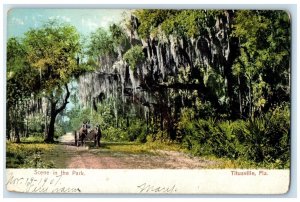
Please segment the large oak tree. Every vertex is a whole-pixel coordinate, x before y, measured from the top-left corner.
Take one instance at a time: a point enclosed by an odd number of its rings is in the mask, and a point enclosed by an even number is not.
[[[24,43],[27,49],[27,59],[31,67],[39,71],[39,76],[35,79],[40,79],[40,94],[48,99],[50,107],[50,120],[45,140],[47,142],[53,142],[54,138],[54,126],[57,115],[64,110],[68,102],[70,92],[67,84],[74,75],[81,71],[81,67],[79,63],[78,55],[80,51],[80,37],[75,27],[65,24],[59,24],[54,22],[50,22],[38,29],[32,29],[25,34]]]

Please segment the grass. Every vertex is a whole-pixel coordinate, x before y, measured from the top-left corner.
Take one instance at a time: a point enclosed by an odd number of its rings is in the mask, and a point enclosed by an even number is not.
[[[280,164],[281,163],[257,163],[247,160],[239,158],[240,159],[236,159],[222,158],[217,157],[210,155],[212,156],[204,156],[200,157],[205,159],[218,162],[218,164],[211,166],[206,167],[209,169],[281,169]]]
[[[173,151],[182,152],[191,156],[192,156],[188,150],[181,147],[180,144],[172,143],[168,143],[156,141],[157,142],[148,142],[144,143],[132,142],[103,142],[100,150],[93,152],[93,153],[101,155],[105,154],[105,152],[118,154],[122,154],[126,153],[131,154],[150,154],[154,155],[158,154],[154,151],[158,150]],[[197,156],[201,159],[205,159],[205,160],[217,162],[216,164],[207,165],[207,169],[242,169],[271,168],[276,168],[276,166],[272,167],[267,165],[257,164],[253,162],[241,159],[237,159],[235,160],[227,158],[219,158],[212,155],[208,156]]]
[[[129,154],[140,154],[157,155],[156,150],[174,151],[181,152],[191,155],[187,149],[182,148],[180,144],[156,141],[154,142],[149,141],[145,143],[133,142],[110,142],[102,141],[102,145],[101,148],[89,147],[92,149],[79,151],[75,150],[70,151],[65,149],[64,145],[54,144],[47,144],[43,143],[43,138],[39,137],[29,137],[22,140],[22,143],[18,143],[7,142],[6,147],[6,166],[9,168],[66,168],[67,161],[81,152],[91,152],[99,155],[99,157],[107,155],[119,155],[123,156]],[[241,169],[269,168],[271,169],[279,167],[275,164],[259,164],[242,159],[237,159],[235,160],[227,158],[218,158],[212,155],[210,156],[199,156],[203,159],[217,162],[217,164],[212,165],[208,165],[208,169],[234,169],[238,168]]]
[[[55,150],[50,153],[51,152],[46,152],[43,157],[44,162],[45,161],[49,161],[54,163],[54,167],[52,168],[65,168],[67,167],[67,163],[69,159],[73,156],[77,155],[77,153],[75,152],[66,151],[66,150],[63,145],[56,145]]]
[[[66,168],[66,164],[68,159],[72,156],[76,155],[76,153],[66,151],[63,145],[56,144],[36,143],[31,143],[27,141],[23,143],[16,143],[6,142],[6,167],[9,168]]]
[[[6,147],[6,167],[11,168],[51,168],[55,166],[51,160],[44,159],[44,155],[48,153],[49,154],[56,150],[56,145],[39,143],[27,143],[29,142],[21,143],[15,143],[7,142]]]
[[[252,169],[257,168],[261,168],[263,167],[258,167],[260,166],[252,162],[239,159],[233,160],[234,159],[224,158],[220,158],[213,156],[203,156],[205,159],[218,162],[218,164],[212,166],[208,166],[208,169],[243,169],[247,169],[251,168]]]
[[[123,152],[136,154],[141,153],[152,153],[156,151],[154,150],[160,150],[175,151],[186,152],[186,150],[182,148],[179,144],[173,143],[165,143],[157,141],[155,142],[148,142],[144,143],[134,142],[113,142],[115,143],[109,142],[105,142],[105,140],[102,144],[102,148],[108,149],[113,152]]]
[[[42,136],[31,136],[27,137],[21,137],[21,140],[19,140],[23,143],[44,143],[44,137]]]

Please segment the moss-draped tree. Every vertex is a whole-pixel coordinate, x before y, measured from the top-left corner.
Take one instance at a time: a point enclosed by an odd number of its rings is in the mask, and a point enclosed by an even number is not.
[[[54,142],[54,126],[57,115],[64,110],[68,102],[70,95],[68,84],[71,78],[80,74],[86,70],[87,66],[80,63],[79,55],[81,50],[80,37],[75,27],[67,24],[61,24],[55,21],[51,21],[38,28],[29,30],[24,37],[18,40],[13,38],[9,39],[8,44],[8,76],[7,74],[8,82],[8,112],[12,118],[10,120],[14,120],[16,116],[12,117],[12,111],[17,110],[17,103],[24,103],[24,97],[30,98],[35,97],[43,97],[47,98],[49,107],[45,115],[50,114],[49,126],[45,126],[46,133],[45,138],[46,142]]]

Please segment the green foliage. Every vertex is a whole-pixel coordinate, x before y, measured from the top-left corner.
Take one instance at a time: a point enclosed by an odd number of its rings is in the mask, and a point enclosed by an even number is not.
[[[127,129],[128,133],[128,137],[129,141],[133,141],[137,140],[139,142],[144,143],[148,140],[146,140],[147,136],[147,128],[146,124],[141,121],[136,119],[137,120],[133,120],[131,124]]]
[[[53,168],[54,166],[53,162],[47,160],[42,158],[42,154],[50,153],[54,150],[56,146],[55,145],[39,144],[25,144],[7,143],[6,146],[6,167],[11,168]]]
[[[45,116],[41,113],[35,113],[35,115],[34,116],[30,116],[26,118],[28,130],[29,134],[36,133],[43,133],[44,128]]]
[[[113,45],[113,39],[109,32],[103,29],[103,28],[99,28],[94,32],[92,33],[90,37],[90,41],[88,47],[88,54],[91,56],[97,57],[112,53],[113,51],[114,46]]]
[[[172,142],[169,136],[169,135],[166,130],[158,130],[155,134],[151,134],[152,139],[149,139],[153,142],[159,142],[163,143]]]
[[[117,142],[122,141],[126,141],[130,140],[128,138],[128,134],[126,130],[120,128],[110,127],[102,131],[103,135],[103,138],[108,141]]]
[[[281,106],[275,107],[267,113],[262,117],[252,120],[248,121],[244,130],[245,136],[245,153],[244,153],[247,158],[256,162],[260,162],[277,164],[277,166],[281,168],[289,166],[290,144],[290,125],[289,106]]]
[[[136,15],[140,23],[141,23],[138,28],[138,33],[141,38],[146,38],[150,36],[150,34],[156,31],[157,31],[157,27],[166,19],[173,16],[177,11],[175,10],[169,10],[151,9],[145,9],[141,10],[136,10],[134,13],[134,15]]]
[[[40,83],[34,79],[34,75],[36,75],[36,72],[31,70],[27,63],[23,61],[24,62],[16,64],[15,61],[19,59],[16,57],[14,61],[11,61],[7,66],[8,73],[6,87],[7,87],[6,92],[7,119],[7,130],[6,137],[14,139],[17,141],[19,140],[20,132],[24,134],[26,128],[25,121],[25,117],[27,110],[26,102],[30,97],[30,95],[35,94],[37,91],[36,85]],[[14,133],[14,137],[10,136]],[[8,50],[9,54],[11,50]]]
[[[60,86],[68,82],[75,72],[81,68],[79,64],[78,65],[76,59],[76,55],[80,50],[79,35],[75,27],[65,24],[60,24],[54,21],[50,21],[42,27],[38,29],[32,29],[25,33],[24,44],[25,44],[27,53],[26,58],[32,67],[39,71],[39,78],[34,78],[41,80],[41,90],[45,89],[47,92],[52,92],[55,87]]]
[[[43,143],[44,141],[44,134],[42,133],[32,133],[27,137],[22,137],[21,140],[22,143]]]
[[[42,152],[38,152],[34,153],[34,154],[30,156],[30,158],[27,157],[24,161],[24,163],[22,167],[25,168],[52,168],[54,167],[54,163],[52,162],[46,163],[43,161],[41,155],[42,157]]]
[[[64,124],[56,123],[55,126],[55,138],[57,138],[65,134],[66,134],[67,131],[65,129],[63,125]]]
[[[132,142],[135,141],[139,142],[144,143],[147,141],[147,129],[146,125],[142,122],[138,120],[133,120],[129,126],[128,128],[120,127],[117,128],[112,126],[104,127],[103,134],[103,138],[107,141],[111,141],[115,142],[122,141],[128,141]]]
[[[200,35],[204,35],[208,34],[206,28],[214,26],[216,21],[216,17],[225,13],[223,11],[215,10],[191,10],[193,9],[185,10],[160,10],[145,9],[141,10],[135,10],[134,15],[138,17],[139,22],[138,31],[139,36],[145,39],[152,35],[152,36],[156,36],[160,30],[168,36],[172,34],[176,36],[189,38],[192,37],[194,38]]]
[[[87,107],[88,108],[82,108],[79,106],[74,107],[69,111],[66,114],[69,119],[70,124],[70,128],[73,130],[77,130],[81,126],[84,121],[90,121],[90,123],[93,126],[100,124],[101,128],[101,129],[105,129],[111,126],[112,125],[114,125],[115,119],[111,102],[105,102],[101,103],[97,103],[97,111]]]
[[[8,136],[14,132],[15,136],[19,136],[18,132],[24,132],[24,124],[18,124],[23,123],[28,113],[36,113],[35,110],[29,111],[25,108],[31,104],[27,100],[36,100],[46,96],[53,106],[57,106],[55,110],[59,109],[63,110],[65,108],[59,108],[57,105],[65,106],[59,101],[64,93],[62,87],[68,83],[72,77],[78,75],[79,72],[85,71],[88,65],[80,65],[79,54],[81,50],[78,32],[75,27],[67,24],[63,24],[53,21],[49,21],[39,28],[31,29],[25,33],[23,38],[19,39],[12,38],[8,40],[7,47],[8,64],[7,85],[7,100],[8,114]],[[38,120],[34,123],[30,121],[29,126],[29,130],[35,131],[40,124]],[[51,113],[51,119],[54,120],[57,113]]]
[[[24,68],[26,52],[25,48],[23,44],[21,44],[20,40],[16,38],[9,38],[7,44],[7,78],[9,79],[14,75],[12,74],[16,73]]]
[[[290,94],[290,80],[289,76],[290,68],[290,20],[288,14],[283,11],[260,11],[242,10],[237,12],[235,17],[234,30],[231,34],[235,37],[238,37],[240,41],[240,55],[235,61],[233,68],[233,73],[239,77],[243,76],[247,79],[239,85],[246,85],[248,89],[248,95],[246,98],[248,103],[250,116],[253,117],[255,113],[261,113],[268,101],[270,106],[270,104],[277,104],[283,101],[287,101]],[[270,99],[270,94],[272,95],[272,99]]]
[[[122,51],[127,51],[130,47],[130,42],[128,37],[125,33],[125,32],[122,27],[116,24],[112,24],[109,28],[109,30],[111,34],[114,46],[115,49],[119,49],[117,48],[121,47]]]
[[[137,65],[142,64],[140,63],[144,62],[145,57],[143,51],[143,47],[139,45],[136,45],[131,48],[123,55],[123,59],[129,64],[130,68],[134,71],[136,69]]]
[[[7,44],[7,104],[8,108],[13,107],[19,102],[28,97],[33,93],[37,93],[37,87],[40,83],[35,79],[39,72],[31,68],[26,58],[26,47],[21,40],[14,38],[9,38]]]
[[[172,34],[177,35],[181,37],[193,37],[197,36],[202,32],[204,32],[205,20],[206,22],[205,14],[203,10],[183,10],[176,13],[178,15],[175,15],[166,19],[161,25],[162,29],[167,35]]]
[[[245,159],[243,160],[254,162],[261,165],[279,168],[285,168],[289,167],[290,141],[289,106],[280,106],[274,108],[263,116],[262,117],[247,121],[239,120],[233,122],[229,121],[217,121],[214,119],[205,120],[201,119],[190,121],[189,120],[185,111],[184,110],[179,125],[179,130],[184,137],[183,140],[183,146],[196,155],[214,155],[218,157],[224,157],[232,159]]]

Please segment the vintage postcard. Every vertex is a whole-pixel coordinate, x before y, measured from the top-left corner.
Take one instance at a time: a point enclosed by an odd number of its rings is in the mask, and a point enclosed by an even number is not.
[[[291,73],[291,21],[289,13],[279,10],[230,10],[178,9],[122,9],[12,8],[7,13],[6,72],[6,185],[7,191],[30,193],[115,193],[168,194],[283,194],[288,192],[290,181],[291,149],[290,145]]]

